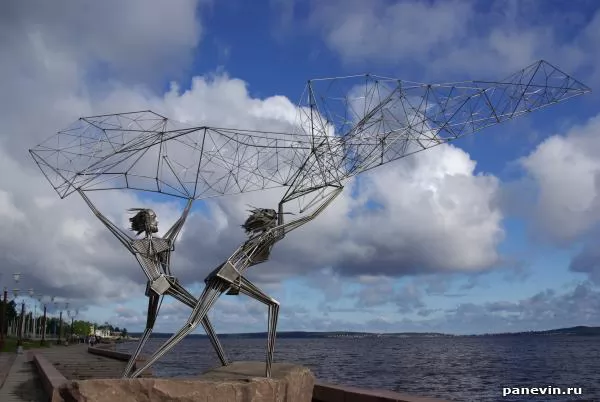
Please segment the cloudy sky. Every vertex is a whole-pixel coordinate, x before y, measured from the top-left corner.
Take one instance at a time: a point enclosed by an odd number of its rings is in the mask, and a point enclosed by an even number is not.
[[[142,0],[120,1],[56,0],[0,1],[0,225],[1,284],[51,296],[80,309],[77,317],[142,331],[145,319],[144,275],[132,256],[127,254],[76,195],[60,200],[32,161],[27,150],[82,116],[149,109],[164,113],[170,118],[227,127],[271,127],[293,116],[306,79],[368,72],[422,82],[501,78],[539,59],[549,60],[594,89],[600,85],[600,7],[595,0],[551,1],[342,1]],[[279,330],[436,331],[455,333],[498,332],[600,324],[600,251],[594,246],[600,239],[600,110],[595,92],[470,137],[385,166],[362,176],[359,187],[355,181],[319,219],[298,230],[277,245],[271,262],[252,268],[250,277],[282,304]],[[246,217],[246,204],[274,207],[281,193],[267,192],[198,202],[181,236],[172,269],[195,294],[200,294],[204,277],[245,239],[239,226]],[[103,192],[92,195],[101,211],[125,228],[128,207],[150,206],[157,211],[163,230],[175,220],[183,206],[178,201],[125,192]],[[218,332],[266,331],[266,307],[241,297],[223,296],[211,314]],[[188,316],[188,310],[166,299],[155,330],[165,332],[175,330]],[[20,284],[13,284],[13,272],[23,273]]]

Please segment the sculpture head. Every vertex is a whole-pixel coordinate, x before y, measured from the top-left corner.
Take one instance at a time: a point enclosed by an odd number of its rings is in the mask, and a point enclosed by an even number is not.
[[[136,215],[129,219],[131,223],[131,230],[137,232],[137,236],[138,235],[144,232],[148,235],[154,233],[158,233],[158,222],[156,214],[153,210],[149,209],[139,208],[133,208],[128,211],[137,211]]]
[[[255,208],[250,211],[250,215],[242,226],[248,235],[252,235],[260,233],[277,226],[278,216],[277,212],[273,209]]]

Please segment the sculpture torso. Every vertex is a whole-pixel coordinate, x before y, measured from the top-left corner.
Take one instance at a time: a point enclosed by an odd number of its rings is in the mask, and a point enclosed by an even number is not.
[[[241,248],[247,257],[247,267],[259,264],[267,260],[270,256],[271,251],[276,241],[276,237],[273,230],[269,230],[264,233],[254,238],[247,240]]]
[[[137,239],[133,240],[132,246],[137,253],[148,256],[157,254],[163,252],[168,251],[171,247],[170,241],[159,237],[145,237],[147,238]]]
[[[272,229],[249,239],[239,247],[233,255],[226,261],[209,274],[206,281],[215,276],[233,284],[237,281],[247,268],[261,263],[267,261],[274,245],[278,240],[275,234],[275,230]]]
[[[148,237],[140,239],[136,239],[132,241],[131,245],[134,251],[135,256],[139,263],[146,272],[150,273],[150,276],[156,278],[162,274],[166,274],[168,270],[164,265],[169,263],[169,258],[172,247],[169,240],[156,237]]]

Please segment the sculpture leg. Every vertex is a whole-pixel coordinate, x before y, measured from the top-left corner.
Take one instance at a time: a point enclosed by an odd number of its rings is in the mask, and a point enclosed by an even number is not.
[[[223,348],[209,319],[207,314],[202,320],[202,325],[214,349],[217,354],[220,361],[223,366],[228,366],[229,362],[226,356]]]
[[[144,365],[137,370],[132,374],[132,378],[136,378],[145,370],[174,347],[178,343],[182,340],[197,327],[217,300],[219,296],[229,288],[229,284],[217,278],[209,280],[203,292],[185,325],[166,342],[146,361]]]
[[[240,292],[268,306],[268,337],[267,344],[266,367],[265,375],[268,379],[271,375],[271,369],[273,360],[274,348],[275,344],[277,323],[279,311],[279,303],[274,299],[267,295],[246,278],[242,277],[239,286]]]
[[[201,323],[222,365],[226,367],[229,363],[222,345],[219,340],[213,327],[207,315],[202,319]],[[169,294],[179,301],[193,308],[196,306],[197,300],[184,288],[176,282],[170,290]]]
[[[153,330],[160,306],[162,297],[154,292],[150,292],[148,296],[148,302],[147,321],[145,330],[140,339],[136,348],[136,349],[130,358],[123,373],[123,378],[127,378],[134,366],[137,358],[138,358],[145,344],[149,338]]]

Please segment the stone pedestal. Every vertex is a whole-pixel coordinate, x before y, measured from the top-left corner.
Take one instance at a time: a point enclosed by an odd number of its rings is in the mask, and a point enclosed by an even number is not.
[[[311,402],[315,378],[309,369],[301,366],[284,363],[275,363],[272,368],[272,378],[264,378],[265,362],[237,362],[227,366],[210,370],[198,377],[191,379],[146,378],[128,379],[100,379],[73,381],[62,385],[59,392],[65,402],[112,402],[117,401],[140,402],[191,402],[200,401],[223,402]]]

